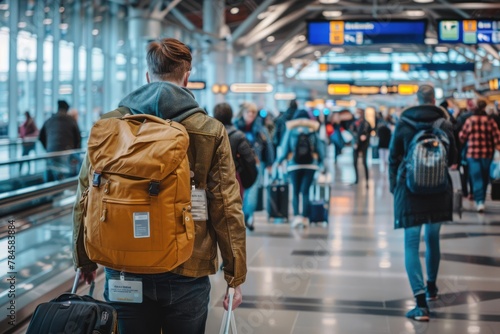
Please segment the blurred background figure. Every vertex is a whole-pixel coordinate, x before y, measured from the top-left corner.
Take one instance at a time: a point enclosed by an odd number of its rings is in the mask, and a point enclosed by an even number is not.
[[[292,201],[294,214],[291,227],[296,227],[300,225],[309,226],[310,206],[310,188],[313,182],[315,173],[322,168],[324,157],[324,148],[322,142],[319,137],[318,132],[320,125],[318,121],[310,119],[306,110],[299,110],[294,113],[293,119],[286,123],[287,130],[283,139],[281,152],[277,160],[278,166],[287,158],[287,169],[293,188],[293,197]],[[299,205],[299,197],[302,197],[302,211]]]
[[[367,162],[367,153],[369,145],[369,139],[371,134],[372,128],[371,126],[365,118],[365,110],[358,108],[355,114],[356,119],[350,128],[350,131],[353,135],[353,164],[355,172],[355,177],[354,184],[357,184],[359,180],[358,161],[359,155],[362,155],[362,161],[365,172],[366,187],[368,187],[369,173]]]
[[[68,115],[69,105],[65,100],[58,100],[58,111],[44,123],[39,135],[39,139],[47,153],[76,149],[81,148],[81,134],[77,123],[74,118]],[[71,160],[71,156],[61,156],[47,159],[46,182],[60,180],[68,176],[75,172],[70,170]]]
[[[388,110],[384,110],[382,113],[382,117],[379,121],[377,125],[377,135],[379,139],[378,143],[379,157],[380,164],[379,167],[381,172],[383,173],[387,170],[389,151],[389,146],[392,136],[392,129],[393,125]]]
[[[34,120],[30,115],[29,111],[25,111],[25,119],[24,123],[20,126],[19,131],[19,137],[23,140],[22,147],[23,148],[22,152],[22,156],[28,156],[31,151],[34,151],[36,143],[33,139],[39,136],[39,131]],[[21,174],[23,165],[22,161],[19,165],[19,171]],[[27,162],[28,168],[27,172],[29,175],[30,169],[30,164],[31,163]]]
[[[257,159],[253,150],[244,133],[236,128],[232,123],[233,113],[231,106],[226,103],[219,103],[214,108],[214,117],[224,125],[229,137],[232,155],[236,170],[236,177],[240,186],[240,194],[243,200],[244,196],[244,189],[250,188],[256,181],[258,174]]]
[[[245,224],[249,230],[254,231],[253,216],[259,200],[263,198],[258,196],[258,192],[263,190],[259,188],[262,184],[266,167],[270,171],[272,165],[274,161],[274,150],[271,137],[267,129],[263,124],[263,119],[258,116],[258,110],[256,104],[251,102],[245,102],[240,105],[238,117],[235,121],[236,128],[243,132],[250,143],[259,161],[259,173],[256,182],[249,188],[244,191],[243,208],[245,220]]]

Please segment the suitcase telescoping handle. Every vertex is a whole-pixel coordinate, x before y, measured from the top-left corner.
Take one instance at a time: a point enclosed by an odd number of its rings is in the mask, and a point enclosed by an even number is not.
[[[234,295],[234,288],[228,287],[228,295],[229,299],[228,310],[224,312],[224,313],[220,330],[219,334],[229,334],[229,330],[231,327],[231,330],[232,334],[237,334],[236,321],[235,323],[234,313],[232,310],[232,306]]]
[[[79,279],[80,279],[81,270],[79,267],[76,272],[72,288],[71,292],[72,294],[76,294],[78,286]],[[95,282],[93,281],[92,281],[89,289],[88,296],[92,296],[94,291],[95,286]]]

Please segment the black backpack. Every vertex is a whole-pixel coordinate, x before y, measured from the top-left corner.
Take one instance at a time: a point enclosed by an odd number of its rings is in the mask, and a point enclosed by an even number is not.
[[[448,158],[447,154],[449,146],[449,140],[446,134],[440,127],[445,120],[442,118],[430,123],[417,123],[403,116],[401,120],[417,130],[409,145],[405,160],[406,174],[406,184],[409,191],[415,194],[429,194],[445,192],[448,188]]]
[[[238,148],[242,140],[247,141],[246,136],[236,129],[234,129],[228,133],[229,139],[231,143],[231,149],[234,161],[235,161],[235,167],[242,185],[244,189],[250,188],[255,182],[257,178],[258,174],[258,169],[256,164],[255,157],[252,155],[250,160],[250,156],[243,156],[238,152]],[[249,148],[251,149],[250,143],[248,143]]]
[[[313,144],[313,139],[314,133],[303,133],[303,132],[299,134],[296,147],[295,146],[295,151],[293,159],[297,164],[311,164],[313,161],[313,151],[314,153]]]

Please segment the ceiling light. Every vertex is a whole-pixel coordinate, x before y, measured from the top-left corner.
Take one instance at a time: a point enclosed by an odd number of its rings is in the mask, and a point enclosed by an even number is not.
[[[298,40],[302,42],[306,40],[306,36],[304,35],[299,35],[298,38]]]
[[[48,7],[44,7],[44,12],[46,13],[50,12],[50,7],[46,6]]]
[[[345,49],[341,47],[334,47],[336,48],[331,48],[331,52],[338,53],[344,53],[345,51]]]
[[[60,13],[62,13],[66,10],[65,9],[64,7],[60,7],[59,10]]]
[[[43,20],[43,24],[45,25],[49,25],[52,24],[52,19],[48,18],[47,18]]]
[[[434,1],[435,0],[413,0],[414,2],[419,3],[430,3]]]
[[[235,93],[269,93],[273,91],[273,87],[271,84],[263,83],[235,83],[230,85],[230,90]]]
[[[342,11],[328,11],[326,10],[322,12],[322,15],[325,17],[330,18],[334,17],[338,17],[342,16]]]
[[[382,47],[384,48],[380,48],[380,52],[385,53],[391,53],[393,52],[393,48],[387,47]]]
[[[97,29],[93,29],[92,31],[92,35],[96,36],[97,35],[99,34],[99,30]]]
[[[445,53],[448,52],[449,48],[448,50],[448,47],[442,46],[436,46],[435,49],[436,52],[441,52]]]
[[[438,40],[435,38],[425,38],[424,41],[425,44],[429,45],[433,45],[438,44]]]
[[[234,15],[239,13],[239,9],[238,7],[234,7],[230,9],[230,13]]]
[[[8,10],[9,6],[9,4],[0,4],[0,10]]]
[[[264,12],[260,13],[257,17],[259,20],[261,20],[267,17],[269,13],[267,12]]]
[[[22,22],[22,21],[18,23],[18,28],[22,29],[27,27],[27,23],[26,22]]]
[[[425,16],[425,12],[422,10],[408,10],[404,12],[407,16],[414,17],[418,17]]]
[[[319,0],[320,3],[325,4],[333,4],[339,2],[339,0]]]
[[[269,42],[274,42],[275,41],[275,37],[273,36],[268,36],[266,40]]]
[[[67,30],[68,28],[68,23],[61,23],[59,26],[60,29],[63,30]]]
[[[28,10],[25,12],[25,16],[29,17],[33,16],[34,12],[33,10]]]

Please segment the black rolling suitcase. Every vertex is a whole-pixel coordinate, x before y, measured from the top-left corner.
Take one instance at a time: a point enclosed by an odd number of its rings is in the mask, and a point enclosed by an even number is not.
[[[73,286],[72,293],[65,293],[49,302],[38,305],[32,317],[26,334],[46,334],[50,333],[67,334],[114,334],[118,333],[117,324],[117,315],[116,310],[105,302],[96,300],[91,297],[93,290],[93,284],[88,295],[82,296],[75,294],[79,275],[79,270],[76,275],[75,282]]]
[[[267,210],[269,218],[274,219],[283,219],[288,220],[289,194],[289,185],[282,181],[275,181],[267,186]]]
[[[318,223],[323,222],[328,223],[330,202],[330,184],[316,184],[311,187],[310,199],[311,198],[310,204],[310,208],[309,219],[310,223]]]

